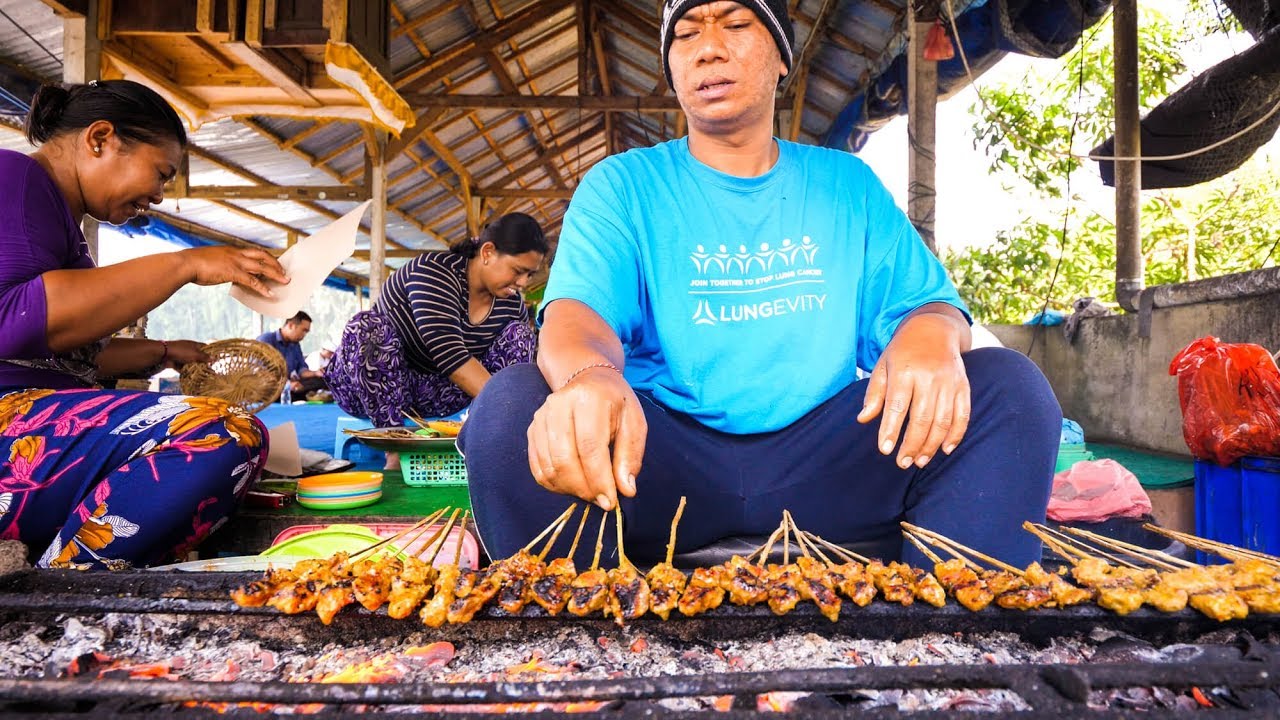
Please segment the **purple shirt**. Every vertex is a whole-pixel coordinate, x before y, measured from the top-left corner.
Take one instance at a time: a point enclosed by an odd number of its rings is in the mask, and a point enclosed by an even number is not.
[[[0,193],[0,283],[0,387],[35,387],[55,389],[83,387],[75,378],[55,371],[25,367],[2,361],[6,359],[41,360],[53,357],[47,341],[47,304],[42,274],[50,270],[91,268],[95,266],[78,223],[72,216],[68,204],[44,168],[32,158],[14,151],[0,150],[0,187],[10,188]]]

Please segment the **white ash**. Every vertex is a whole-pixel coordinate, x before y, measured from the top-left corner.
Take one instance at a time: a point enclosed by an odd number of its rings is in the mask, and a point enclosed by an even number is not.
[[[22,542],[15,540],[0,540],[0,576],[29,568],[27,561],[28,548]]]

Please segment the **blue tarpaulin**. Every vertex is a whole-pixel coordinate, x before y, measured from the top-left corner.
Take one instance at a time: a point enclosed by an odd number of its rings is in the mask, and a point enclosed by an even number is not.
[[[1074,47],[1085,30],[1098,22],[1110,7],[1110,0],[986,0],[970,7],[956,18],[959,41],[972,69],[988,67],[1005,54],[1011,52],[1036,57],[1060,57]],[[871,134],[895,117],[907,112],[908,57],[904,50],[858,95],[841,111],[823,141],[825,146],[855,152],[862,148]],[[964,86],[969,81],[958,51],[953,59],[937,63],[939,96],[946,96]]]
[[[116,231],[131,237],[148,236],[184,247],[200,247],[221,244],[181,230],[158,218],[147,216],[140,216],[121,226],[115,226]],[[324,281],[324,285],[346,291],[354,291],[355,287],[345,279],[330,276]]]

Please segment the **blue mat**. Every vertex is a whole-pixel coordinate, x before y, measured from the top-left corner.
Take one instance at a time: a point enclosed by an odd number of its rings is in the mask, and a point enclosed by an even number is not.
[[[331,402],[325,404],[271,405],[259,412],[256,416],[269,428],[291,421],[296,425],[300,447],[330,453],[333,449],[337,418],[345,415],[341,408]]]

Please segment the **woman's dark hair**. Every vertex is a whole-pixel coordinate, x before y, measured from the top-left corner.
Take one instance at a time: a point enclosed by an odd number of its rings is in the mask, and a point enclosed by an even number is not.
[[[186,131],[177,113],[159,94],[144,85],[128,80],[107,80],[74,85],[45,84],[39,88],[33,97],[24,128],[28,140],[34,145],[40,145],[63,133],[81,130],[100,120],[111,122],[116,134],[124,141],[156,145],[175,140],[184,149],[187,144]]]
[[[549,252],[549,246],[543,231],[535,219],[524,213],[510,213],[485,226],[479,238],[470,238],[451,246],[450,251],[473,259],[486,242],[492,242],[500,253],[508,255],[517,255],[532,251],[545,255]]]

